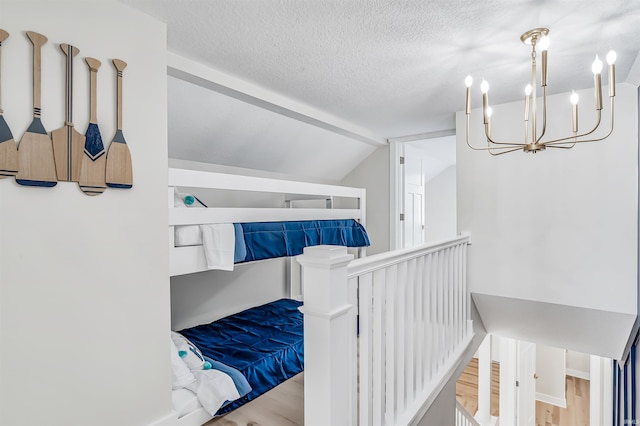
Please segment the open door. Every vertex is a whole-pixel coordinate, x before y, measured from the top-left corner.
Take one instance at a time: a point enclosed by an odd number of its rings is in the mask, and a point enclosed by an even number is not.
[[[536,344],[502,337],[500,341],[500,426],[535,426],[535,377]]]
[[[537,377],[536,372],[536,347],[535,343],[522,341],[518,341],[517,372],[517,408],[516,412],[517,420],[516,424],[520,426],[536,426],[535,415],[536,388],[535,381]]]
[[[424,177],[423,156],[420,150],[405,143],[404,150],[403,178],[404,186],[403,190],[404,206],[403,248],[413,247],[424,243],[424,224],[425,220],[424,213]]]

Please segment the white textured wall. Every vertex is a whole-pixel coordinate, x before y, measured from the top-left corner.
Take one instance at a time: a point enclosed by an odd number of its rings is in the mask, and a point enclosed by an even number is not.
[[[426,241],[431,241],[448,238],[455,236],[457,232],[456,213],[456,166],[450,166],[425,184],[425,225]]]
[[[486,153],[473,151],[465,145],[464,112],[457,115],[458,229],[472,231],[472,239],[469,257],[469,282],[471,291],[482,293],[631,314],[636,314],[637,292],[638,112],[635,86],[618,84],[616,101],[616,130],[606,141],[578,146],[570,150],[548,150],[533,155],[519,152],[493,157]],[[519,138],[522,134],[522,108],[520,104],[493,105],[493,130],[495,139]],[[549,112],[548,136],[561,135],[571,130],[571,110],[567,93],[548,97]],[[583,130],[594,122],[593,90],[581,90],[580,122]],[[472,137],[476,144],[481,144],[481,111],[473,110]],[[604,126],[608,125],[608,117],[604,117]]]
[[[0,180],[0,377],[0,425],[52,425],[138,426],[150,424],[170,413],[170,375],[168,345],[169,309],[166,191],[167,146],[166,135],[166,32],[164,24],[114,1],[1,1],[0,6],[1,26],[11,34],[2,47],[2,105],[14,135],[19,140],[32,118],[32,46],[23,31],[38,31],[49,38],[42,51],[42,121],[48,132],[64,125],[64,58],[57,44],[62,42],[76,45],[81,51],[75,62],[74,124],[84,134],[88,119],[88,73],[83,58],[88,55],[103,61],[98,76],[98,118],[105,145],[115,133],[115,72],[110,60],[116,57],[129,63],[124,73],[124,131],[133,159],[134,187],[130,190],[109,190],[95,198],[84,195],[75,183],[62,183],[48,189],[18,186],[13,179]]]
[[[341,181],[341,185],[365,188],[367,192],[366,215],[366,228],[372,245],[366,250],[368,255],[389,251],[389,213],[390,209],[389,202],[389,184],[390,180],[389,163],[390,150],[388,146],[378,149],[364,160]]]

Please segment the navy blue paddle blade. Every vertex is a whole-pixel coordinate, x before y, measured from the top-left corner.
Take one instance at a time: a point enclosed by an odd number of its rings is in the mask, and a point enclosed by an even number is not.
[[[3,116],[0,114],[0,178],[15,176],[18,172],[18,164],[19,166],[17,147],[13,138],[13,136]]]
[[[89,123],[87,130],[85,134],[85,145],[84,150],[86,155],[94,161],[100,157],[105,154],[104,146],[99,128],[96,123]]]

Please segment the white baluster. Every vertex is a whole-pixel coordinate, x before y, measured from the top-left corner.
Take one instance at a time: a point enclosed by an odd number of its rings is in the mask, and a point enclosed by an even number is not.
[[[405,295],[407,280],[407,264],[405,262],[398,264],[398,278],[396,284],[397,289],[396,306],[396,325],[395,329],[396,339],[396,398],[397,396],[396,404],[398,412],[403,414],[406,407],[405,376],[405,353],[406,349],[405,334],[406,327],[405,323],[406,301]]]
[[[396,338],[395,332],[396,314],[396,310],[397,270],[397,265],[386,268],[387,285],[386,290],[386,315],[385,322],[386,340],[385,344],[386,352],[386,387],[385,404],[386,408],[385,419],[385,424],[390,425],[394,425],[397,417],[398,411],[396,404],[396,394],[397,392],[395,370],[396,372],[396,358],[395,354]]]
[[[385,343],[384,339],[385,309],[386,277],[386,272],[384,268],[373,273],[373,328],[374,332],[372,339],[373,375],[372,379],[373,389],[373,397],[372,404],[373,408],[372,421],[374,425],[382,425],[385,418],[385,354],[384,347]]]
[[[366,426],[371,425],[372,400],[371,373],[372,369],[371,362],[371,349],[372,327],[371,328],[372,276],[371,272],[360,276],[359,285],[359,326],[360,330],[359,337],[359,363],[360,385],[359,389],[360,397],[360,406],[359,410],[360,414],[360,425]]]
[[[416,260],[413,258],[406,262],[407,274],[405,290],[405,326],[404,330],[405,336],[405,367],[404,371],[405,381],[405,391],[406,405],[412,404],[415,394],[415,342],[414,338],[415,324],[415,303],[416,273]]]

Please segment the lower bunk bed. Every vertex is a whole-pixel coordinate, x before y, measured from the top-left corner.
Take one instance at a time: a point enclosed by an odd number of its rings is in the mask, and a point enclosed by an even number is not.
[[[233,382],[238,398],[224,401],[219,409],[214,413],[211,405],[211,399],[218,401],[224,396],[229,397],[233,391],[211,395],[212,391],[201,384],[195,385],[196,393],[187,387],[173,390],[174,408],[179,414],[179,425],[199,425],[216,416],[223,415],[247,403],[303,371],[304,367],[304,346],[303,317],[300,310],[301,302],[291,299],[281,299],[276,301],[252,308],[210,323],[182,330],[174,334],[174,342],[184,338],[187,346],[179,356],[193,359],[196,363],[188,366],[196,368],[196,376],[200,381],[205,373],[198,374],[197,368],[224,373],[228,376],[227,383]],[[217,383],[218,388],[225,388],[224,384]],[[191,399],[186,396],[191,392]]]

